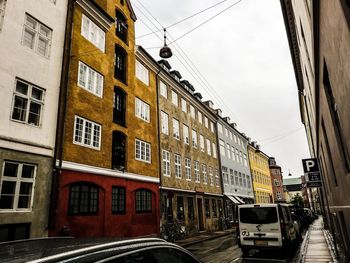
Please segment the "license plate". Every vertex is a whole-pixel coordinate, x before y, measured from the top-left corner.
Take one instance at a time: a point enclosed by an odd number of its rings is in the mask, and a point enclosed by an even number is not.
[[[268,246],[268,241],[262,240],[255,240],[255,242],[254,242],[256,246]]]

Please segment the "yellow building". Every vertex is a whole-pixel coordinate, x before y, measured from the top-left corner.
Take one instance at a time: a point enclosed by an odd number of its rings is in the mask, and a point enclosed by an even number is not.
[[[264,153],[260,149],[259,145],[256,144],[256,142],[251,142],[253,143],[248,144],[248,152],[250,163],[250,167],[253,180],[253,186],[255,198],[255,203],[273,203],[274,201],[273,196],[273,192],[271,178],[268,161],[269,157]]]

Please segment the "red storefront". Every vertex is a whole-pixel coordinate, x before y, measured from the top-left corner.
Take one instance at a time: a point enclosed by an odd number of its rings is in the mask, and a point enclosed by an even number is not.
[[[70,235],[76,237],[131,237],[155,234],[159,234],[159,200],[158,195],[159,187],[159,183],[152,182],[151,178],[148,182],[146,176],[138,176],[127,174],[124,179],[119,176],[112,176],[66,170],[62,170],[60,177],[59,188],[59,194],[54,227],[50,232],[50,236]],[[132,176],[136,177],[140,180],[131,179]]]

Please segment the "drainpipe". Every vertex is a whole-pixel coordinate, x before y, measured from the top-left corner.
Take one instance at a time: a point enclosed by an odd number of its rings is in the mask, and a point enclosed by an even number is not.
[[[73,28],[73,23],[74,5],[77,0],[68,0],[67,12],[67,16],[65,30],[65,36],[63,50],[63,58],[61,70],[60,91],[59,95],[58,108],[58,113],[56,127],[56,134],[54,155],[53,159],[52,178],[50,200],[48,227],[50,230],[54,230],[55,227],[57,210],[59,191],[59,183],[62,166],[63,145],[64,129],[64,125],[66,116],[67,104],[67,94],[69,77],[70,57]],[[57,166],[57,161],[59,161]]]

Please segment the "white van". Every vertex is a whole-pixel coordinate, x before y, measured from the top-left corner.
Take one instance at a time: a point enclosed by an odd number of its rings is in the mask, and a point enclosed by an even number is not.
[[[297,244],[297,234],[290,212],[288,205],[282,204],[250,204],[248,205],[238,205],[238,225],[237,234],[239,247],[242,249],[243,255],[247,255],[250,249],[284,249],[289,252],[293,246]]]

